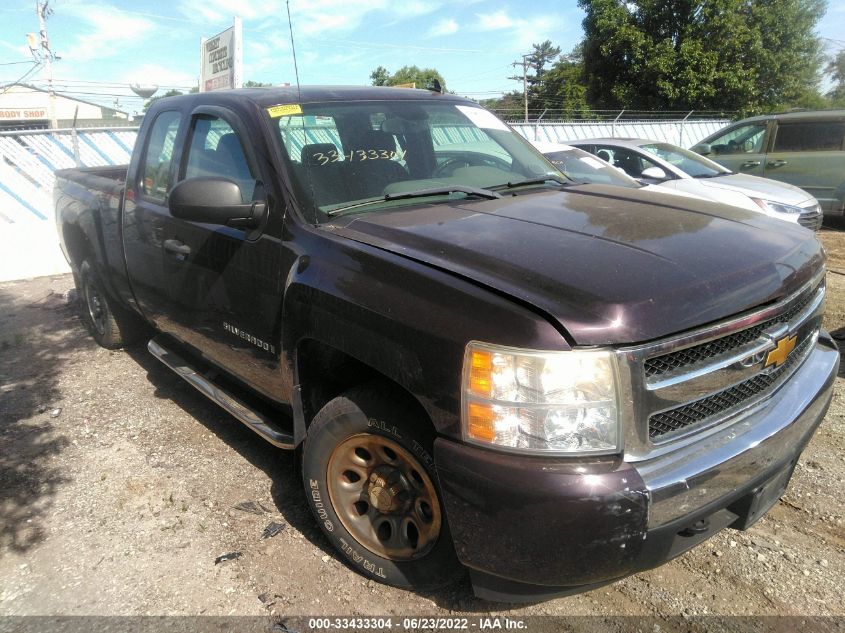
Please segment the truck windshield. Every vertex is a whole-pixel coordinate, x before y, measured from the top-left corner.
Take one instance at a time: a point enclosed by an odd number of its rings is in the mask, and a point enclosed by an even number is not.
[[[488,111],[469,103],[419,100],[394,100],[390,101],[331,102],[271,107],[268,111],[284,151],[296,195],[308,217],[318,222],[345,212],[366,213],[410,203],[431,203],[468,198],[492,198],[491,190],[530,179],[535,187],[560,187],[560,172],[527,142]],[[432,189],[443,192],[434,196]]]

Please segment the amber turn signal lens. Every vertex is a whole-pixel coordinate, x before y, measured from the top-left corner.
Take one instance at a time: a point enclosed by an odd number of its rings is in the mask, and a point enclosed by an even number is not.
[[[491,442],[495,439],[495,431],[494,424],[496,415],[491,405],[474,403],[470,403],[468,415],[469,420],[468,429],[469,436],[475,439]]]
[[[470,378],[470,390],[476,394],[488,396],[492,393],[492,354],[484,351],[473,351],[471,359]]]

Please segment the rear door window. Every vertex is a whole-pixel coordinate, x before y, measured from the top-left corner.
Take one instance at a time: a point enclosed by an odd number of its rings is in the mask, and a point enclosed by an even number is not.
[[[845,121],[814,121],[816,122],[780,123],[777,129],[773,152],[795,152],[834,151],[843,149],[843,138],[845,138]]]

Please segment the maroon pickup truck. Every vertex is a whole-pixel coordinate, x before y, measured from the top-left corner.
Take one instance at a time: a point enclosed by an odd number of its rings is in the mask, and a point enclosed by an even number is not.
[[[825,296],[824,253],[813,232],[750,212],[628,187],[572,182],[491,113],[458,96],[408,89],[311,87],[298,90],[275,88],[199,94],[156,101],[144,119],[129,167],[59,171],[55,193],[58,229],[84,303],[85,320],[98,343],[116,348],[145,336],[152,354],[268,442],[299,453],[304,491],[320,528],[352,569],[381,582],[412,589],[440,585],[468,569],[477,595],[497,600],[528,600],[592,588],[669,560],[726,527],[746,529],[784,493],[798,458],[827,410],[840,357],[821,323]]]

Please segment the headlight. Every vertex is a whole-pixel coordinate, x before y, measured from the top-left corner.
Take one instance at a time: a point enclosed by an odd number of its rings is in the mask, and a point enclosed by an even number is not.
[[[551,454],[620,453],[619,413],[615,355],[606,351],[539,352],[472,342],[466,348],[463,373],[463,432],[465,440],[477,444],[528,453]]]
[[[752,197],[751,200],[757,204],[764,212],[771,214],[779,214],[794,215],[803,213],[806,210],[800,207]]]

